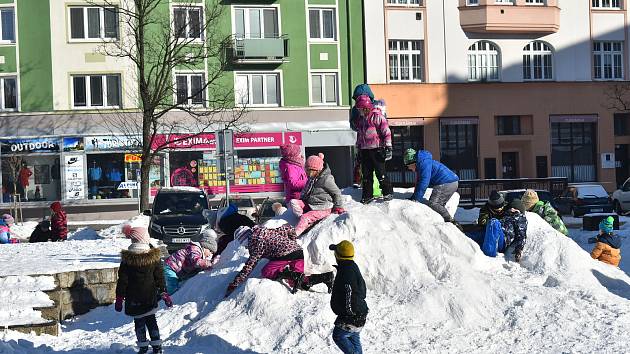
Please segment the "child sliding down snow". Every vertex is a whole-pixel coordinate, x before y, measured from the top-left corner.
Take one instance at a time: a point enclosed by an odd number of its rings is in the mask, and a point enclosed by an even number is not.
[[[124,229],[125,235],[131,239],[132,243],[128,249],[121,252],[121,261],[118,273],[118,279],[116,287],[116,296],[115,311],[122,311],[124,299],[125,314],[134,317],[135,331],[139,348],[138,353],[147,353],[150,344],[154,353],[162,353],[159,330],[155,315],[157,311],[159,296],[163,299],[168,308],[172,306],[172,300],[166,292],[164,278],[161,266],[161,251],[157,248],[152,248],[149,242],[149,236],[146,228],[138,227],[131,227],[127,225]],[[147,328],[152,341],[148,341],[146,332]]]
[[[608,216],[607,218],[602,220],[599,225],[600,232],[596,238],[596,244],[591,253],[591,257],[605,263],[615,266],[619,265],[621,258],[620,250],[621,244],[620,236],[613,234],[614,217]]]
[[[326,217],[332,213],[341,214],[346,211],[342,208],[342,196],[329,167],[324,161],[324,155],[320,153],[316,157],[315,155],[309,156],[306,162],[306,169],[309,177],[300,199],[295,199],[291,200],[290,205],[293,212],[300,219],[295,229],[296,236],[299,236],[307,229],[318,221]]]
[[[191,242],[186,247],[175,252],[165,261],[164,268],[164,276],[166,280],[166,286],[168,294],[172,295],[182,286],[185,281],[191,278],[201,271],[210,269],[220,258],[216,257],[213,259],[213,255],[217,250],[216,233],[211,229],[205,229],[199,242]]]

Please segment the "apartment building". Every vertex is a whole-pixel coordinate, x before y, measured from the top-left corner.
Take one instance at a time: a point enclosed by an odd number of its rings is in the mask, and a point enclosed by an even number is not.
[[[116,8],[124,4],[108,1],[109,7],[97,6],[98,2],[83,0],[8,0],[0,3],[0,149],[2,193],[1,202],[7,204],[15,193],[32,206],[45,205],[54,200],[80,204],[132,202],[137,195],[135,184],[138,170],[137,141],[103,122],[107,116],[138,108],[137,70],[131,61],[105,55],[100,49],[105,42],[120,41],[124,28]],[[234,105],[246,107],[247,134],[236,134],[234,140],[237,176],[231,185],[231,191],[247,193],[282,191],[278,172],[279,144],[290,142],[302,145],[305,154],[323,151],[342,185],[351,183],[351,158],[354,136],[347,123],[352,87],[364,81],[362,3],[351,0],[288,0],[174,1],[164,0],[160,9],[189,39],[203,41],[206,33],[199,29],[209,8],[218,4],[223,7],[221,31],[233,38],[229,51],[230,65],[223,78],[227,90],[234,90]],[[226,186],[217,172],[215,132],[209,131],[195,138],[172,144],[156,161],[150,179],[154,191],[163,186],[184,185],[200,186],[214,194],[222,193]],[[198,68],[173,72],[174,100],[185,98],[192,105],[203,106],[203,97],[211,93],[200,90],[207,74],[203,65]]]
[[[628,48],[628,2],[620,0],[369,0],[365,2],[366,78],[378,96],[386,99],[388,116],[394,133],[395,157],[390,166],[392,180],[399,182],[410,182],[414,176],[403,171],[400,163],[402,151],[409,146],[426,148],[457,172],[462,179],[565,176],[572,182],[599,181],[610,191],[628,176],[629,115],[610,108],[610,89],[630,78]]]

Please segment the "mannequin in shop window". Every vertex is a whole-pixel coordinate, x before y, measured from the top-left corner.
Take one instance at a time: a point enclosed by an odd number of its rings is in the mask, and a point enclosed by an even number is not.
[[[96,161],[93,161],[92,168],[91,166],[88,170],[88,175],[90,187],[90,193],[93,197],[97,197],[98,191],[99,181],[101,180],[102,176],[102,168],[96,165]]]
[[[113,187],[110,194],[109,198],[118,198],[125,197],[122,192],[117,189],[120,184],[122,180],[123,175],[120,169],[116,167],[112,167],[107,174],[107,179],[112,183]],[[112,161],[111,164],[115,166],[115,161]]]
[[[171,180],[171,186],[186,186],[197,187],[197,181],[192,171],[186,166],[178,168],[171,175],[170,182]]]
[[[27,166],[26,162],[22,162],[22,167],[19,172],[19,182],[21,187],[22,187],[24,199],[27,201],[28,199],[27,193],[27,189],[30,183],[29,180],[30,178],[33,174],[31,170]]]

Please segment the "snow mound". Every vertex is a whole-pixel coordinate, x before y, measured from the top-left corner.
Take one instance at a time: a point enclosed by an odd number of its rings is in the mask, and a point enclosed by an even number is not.
[[[37,277],[23,276],[10,276],[8,277],[0,278],[0,299],[4,299],[0,303],[0,326],[5,326],[46,323],[47,321],[41,317],[41,312],[35,309],[53,306],[54,303],[43,291],[55,289],[56,285],[52,276],[41,276]]]
[[[122,231],[123,226],[128,223],[133,227],[144,227],[148,228],[150,220],[150,216],[139,215],[134,217],[127,222],[112,226],[102,230],[97,233],[102,238],[110,239],[111,238],[124,238]]]

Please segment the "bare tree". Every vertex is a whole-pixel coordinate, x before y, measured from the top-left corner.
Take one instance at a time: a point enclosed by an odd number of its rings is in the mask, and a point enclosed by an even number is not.
[[[173,143],[208,132],[236,126],[243,116],[244,109],[235,107],[234,93],[227,81],[225,73],[230,59],[228,52],[232,42],[231,34],[222,32],[226,20],[225,7],[220,0],[207,0],[200,2],[192,0],[177,2],[173,18],[168,0],[100,0],[92,4],[107,13],[110,19],[114,16],[119,26],[118,40],[104,40],[97,51],[104,55],[118,59],[123,63],[130,63],[138,86],[122,94],[138,104],[138,109],[126,110],[121,109],[103,115],[103,121],[108,130],[127,139],[136,139],[141,158],[141,179],[140,194],[142,211],[149,207],[149,173],[155,157]],[[176,72],[203,73],[202,79],[188,82],[186,92],[177,91]],[[161,140],[160,136],[171,136]]]
[[[625,113],[630,112],[630,82],[620,82],[608,87],[605,91],[606,101],[604,107],[616,113]]]

